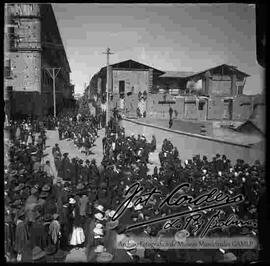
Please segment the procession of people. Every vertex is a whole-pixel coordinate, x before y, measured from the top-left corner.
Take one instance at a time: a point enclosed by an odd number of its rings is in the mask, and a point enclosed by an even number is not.
[[[148,141],[144,135],[126,135],[125,129],[120,126],[116,117],[111,119],[105,129],[105,135],[102,140],[103,150],[103,158],[101,164],[97,164],[95,158],[83,160],[60,149],[58,142],[51,148],[54,161],[45,160],[44,151],[46,147],[46,130],[58,129],[60,142],[64,139],[73,141],[76,146],[88,155],[98,136],[100,127],[95,118],[72,114],[64,114],[51,122],[43,123],[36,121],[17,121],[11,123],[10,130],[9,164],[5,168],[4,180],[5,184],[5,253],[7,262],[56,262],[60,261],[73,262],[77,261],[92,262],[133,262],[137,263],[154,262],[249,262],[258,260],[258,249],[191,249],[145,248],[136,243],[136,237],[143,237],[144,239],[174,237],[179,231],[177,227],[164,228],[164,222],[156,223],[129,230],[128,226],[153,219],[192,209],[194,205],[187,203],[174,208],[158,208],[163,196],[169,194],[180,184],[187,183],[191,184],[189,189],[183,188],[179,193],[186,193],[194,198],[214,188],[218,189],[231,197],[241,193],[246,198],[242,204],[220,207],[222,219],[234,213],[240,220],[256,220],[258,215],[257,205],[260,197],[265,190],[265,177],[264,166],[257,160],[252,166],[239,158],[234,166],[226,155],[216,154],[212,159],[202,155],[197,155],[185,162],[181,162],[181,151],[176,148],[170,140],[164,139],[161,151],[157,151],[155,135]],[[115,220],[114,217],[120,204],[126,199],[128,190],[136,183],[144,187],[144,193],[151,193],[154,187],[162,193],[148,200],[148,204],[136,204],[134,200],[126,205],[126,211]],[[258,227],[241,225],[220,227],[208,232],[207,237],[258,236]],[[153,173],[149,173],[151,161],[149,155],[154,152],[159,152],[160,167],[156,166]],[[198,234],[191,226],[179,229],[193,238]],[[214,210],[210,209],[201,213],[209,220]],[[118,243],[129,238],[128,244],[123,248],[119,248]],[[185,218],[181,218],[181,223],[185,224]],[[54,162],[56,172],[51,168]]]

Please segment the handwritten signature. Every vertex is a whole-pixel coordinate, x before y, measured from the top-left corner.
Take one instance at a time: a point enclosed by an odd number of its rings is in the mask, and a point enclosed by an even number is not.
[[[178,193],[184,189],[190,189],[191,184],[187,183],[183,183],[178,186],[160,202],[157,208],[159,210],[166,206],[172,208],[183,206],[189,204],[193,206],[193,209],[189,209],[184,211],[175,213],[168,215],[130,225],[127,226],[127,230],[130,230],[144,226],[167,221],[162,228],[167,229],[171,227],[176,228],[181,228],[185,229],[192,225],[195,226],[194,232],[201,231],[200,238],[206,235],[208,231],[221,226],[231,226],[241,224],[247,224],[255,226],[251,221],[246,222],[240,221],[236,215],[231,215],[222,225],[217,221],[222,211],[217,210],[207,222],[206,226],[203,228],[205,221],[202,220],[202,212],[209,210],[215,210],[223,207],[230,206],[242,203],[245,199],[244,195],[240,194],[232,197],[223,193],[219,189],[213,188],[209,193],[208,191],[195,198],[186,194],[180,194]],[[149,192],[142,194],[144,187],[137,182],[127,189],[124,195],[126,198],[118,207],[112,219],[114,221],[122,216],[131,202],[135,208],[138,204],[143,204],[146,206],[155,195],[162,195],[162,192],[155,187]],[[185,226],[181,223],[179,218],[183,217],[187,215]],[[179,198],[175,199],[176,195]]]

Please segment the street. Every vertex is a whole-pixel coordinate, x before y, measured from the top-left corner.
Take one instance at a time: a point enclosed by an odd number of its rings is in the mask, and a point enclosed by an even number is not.
[[[58,143],[62,154],[66,152],[69,153],[69,158],[78,157],[83,160],[90,159],[88,160],[95,159],[99,166],[103,158],[102,145],[102,138],[104,137],[105,131],[104,129],[98,131],[98,137],[95,142],[95,146],[91,150],[93,154],[87,156],[83,153],[74,145],[73,140],[59,140],[58,131],[56,130],[47,130],[46,134],[47,138],[46,144],[46,148],[44,152],[45,157],[44,158],[44,162],[49,159],[52,169],[56,175],[56,170],[52,153],[52,149],[55,144]],[[79,249],[73,248],[67,255],[65,262],[86,262],[85,247]],[[159,164],[158,152],[160,151],[160,147],[154,153],[150,153],[149,160],[150,164],[148,164],[149,174],[153,174],[153,168]],[[126,128],[126,135],[132,135],[132,130]],[[152,139],[148,136],[147,139],[149,141]],[[58,177],[57,178],[58,180],[62,180]]]

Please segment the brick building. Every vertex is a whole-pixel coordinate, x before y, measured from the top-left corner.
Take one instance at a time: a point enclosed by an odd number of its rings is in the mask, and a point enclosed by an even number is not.
[[[72,107],[74,103],[73,95],[74,87],[70,82],[70,68],[51,4],[16,4],[10,3],[5,5],[5,65],[5,73],[4,96],[6,111],[11,118],[28,116],[37,117],[53,114],[53,88],[52,79],[47,72],[46,68],[56,67],[61,68],[56,79],[56,99],[57,113],[66,107]]]

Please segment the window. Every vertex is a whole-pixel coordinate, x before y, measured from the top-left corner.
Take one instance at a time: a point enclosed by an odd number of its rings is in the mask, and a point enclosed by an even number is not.
[[[7,61],[6,59],[5,66],[5,74],[4,72],[5,77],[10,77],[11,75],[11,61],[9,58]]]
[[[201,101],[199,101],[198,110],[202,111],[204,108],[204,106],[205,102]]]

